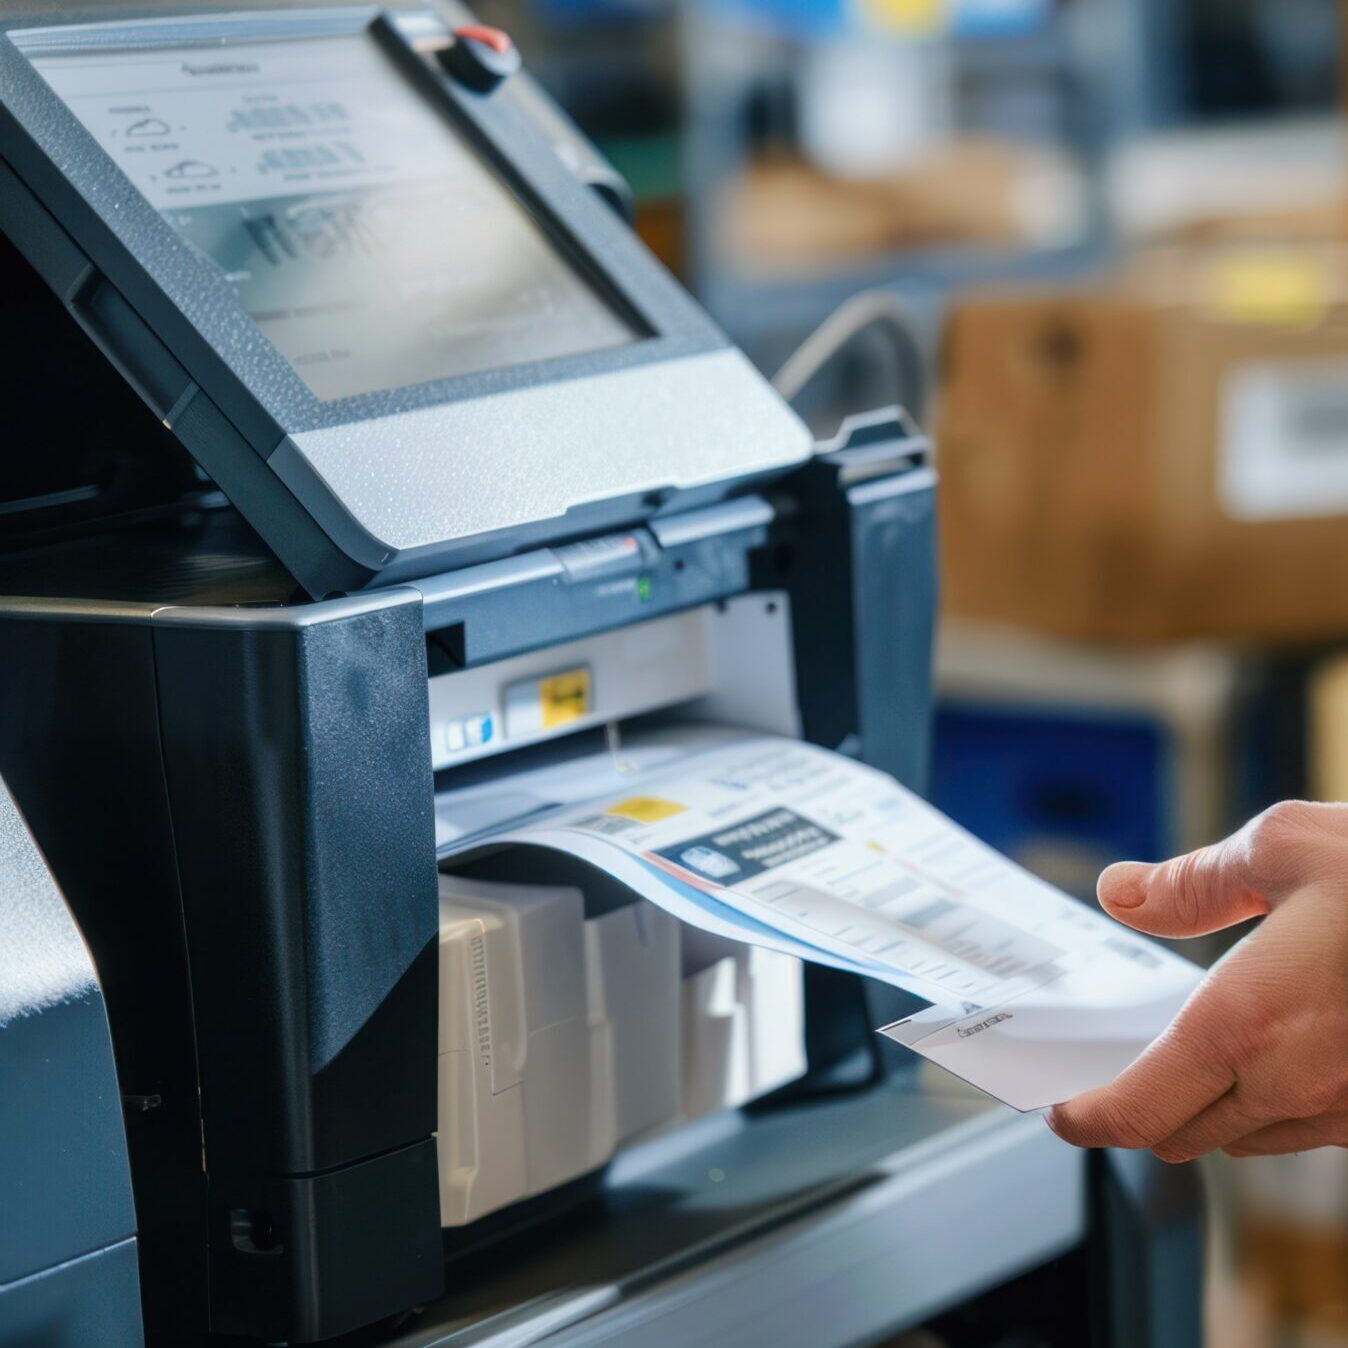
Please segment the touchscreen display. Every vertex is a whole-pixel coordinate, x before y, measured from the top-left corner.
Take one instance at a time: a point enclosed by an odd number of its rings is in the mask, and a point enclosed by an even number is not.
[[[564,258],[523,205],[432,104],[424,101],[368,33],[306,40],[44,55],[33,63],[149,201],[228,277],[253,321],[321,399],[326,400],[626,344],[644,337]]]

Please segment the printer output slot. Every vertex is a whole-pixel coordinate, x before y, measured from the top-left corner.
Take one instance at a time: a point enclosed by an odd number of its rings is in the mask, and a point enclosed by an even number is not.
[[[478,701],[507,725],[436,774],[437,839],[443,856],[440,940],[439,1152],[442,1218],[446,1227],[466,1227],[598,1171],[626,1146],[708,1115],[749,1104],[806,1075],[804,973],[797,959],[691,930],[607,873],[556,852],[492,845],[492,834],[566,804],[621,790],[627,768],[676,762],[703,739],[702,721],[797,734],[788,604],[782,595],[752,595],[430,680],[432,728],[462,721]],[[590,700],[557,709],[568,679]],[[541,704],[520,730],[520,688]],[[543,726],[551,704],[561,723]]]

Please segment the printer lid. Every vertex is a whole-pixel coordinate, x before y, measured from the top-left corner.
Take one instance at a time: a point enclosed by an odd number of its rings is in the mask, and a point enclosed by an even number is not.
[[[0,225],[94,340],[313,595],[419,576],[720,498],[748,482],[785,471],[810,455],[809,431],[601,199],[575,177],[508,77],[477,78],[465,54],[498,57],[490,29],[451,30],[439,13],[348,8],[195,16],[0,30]]]

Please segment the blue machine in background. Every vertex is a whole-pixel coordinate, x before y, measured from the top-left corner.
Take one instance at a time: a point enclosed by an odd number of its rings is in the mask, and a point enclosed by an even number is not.
[[[1069,863],[1079,863],[1080,879],[1070,887],[1079,893],[1110,859],[1158,860],[1174,851],[1173,802],[1168,776],[1174,747],[1165,727],[1156,720],[1103,710],[1097,715],[950,701],[940,704],[936,716],[932,801],[991,846],[1039,870],[1051,869],[1056,856],[1062,881]]]
[[[1273,801],[1305,794],[1305,668],[1308,657],[1272,657],[1206,644],[1128,651],[1086,646],[971,624],[950,624],[942,639],[938,667],[932,800],[986,842],[1068,891],[1091,901],[1100,869],[1118,859],[1158,861],[1223,837]]]

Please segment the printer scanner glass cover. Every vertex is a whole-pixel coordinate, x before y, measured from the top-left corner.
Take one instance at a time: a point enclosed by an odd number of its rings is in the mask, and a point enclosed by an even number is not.
[[[306,41],[233,42],[225,45],[63,53],[34,60],[44,77],[152,205],[225,273],[253,321],[321,399],[330,400],[551,358],[615,348],[648,336],[589,284],[449,121],[416,92],[367,32]]]

